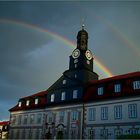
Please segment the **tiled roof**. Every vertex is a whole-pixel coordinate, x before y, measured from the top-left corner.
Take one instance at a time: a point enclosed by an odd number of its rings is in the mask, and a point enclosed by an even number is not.
[[[1,123],[0,121],[0,125],[9,125],[9,121],[2,121]]]
[[[122,75],[120,75],[104,79],[100,80],[89,81],[86,85],[84,97],[84,101],[88,102],[91,101],[96,101],[107,100],[125,97],[135,96],[140,95],[140,89],[133,90],[133,80],[139,79],[140,81],[140,72],[133,72],[135,73],[130,73]],[[114,88],[114,84],[117,84],[115,83],[120,83],[121,85],[121,92],[119,92],[115,93]],[[102,87],[104,88],[103,95],[97,95],[98,87]]]
[[[48,91],[41,91],[41,92],[34,94],[30,96],[24,97],[19,99],[20,103],[21,101],[22,103],[21,107],[18,106],[18,104],[14,107],[9,110],[10,111],[26,110],[34,109],[43,108],[46,106],[47,102],[46,96],[47,92]],[[37,97],[39,100],[38,104],[35,104],[34,101]],[[30,105],[28,106],[26,106],[26,101],[29,100],[30,100]]]
[[[99,80],[93,80],[88,82],[85,86],[85,90],[83,99],[87,102],[96,100],[111,99],[119,97],[121,97],[125,96],[125,97],[130,95],[131,96],[140,95],[140,89],[134,91],[132,88],[132,79],[140,79],[140,72],[132,72],[134,73],[123,74],[125,75],[120,75],[112,77]],[[22,104],[20,108],[18,104],[17,105],[9,110],[10,111],[27,110],[34,109],[45,108],[47,105],[47,95],[46,97],[47,91],[43,91],[38,93],[37,93],[30,96],[24,97],[18,100],[23,103]],[[122,82],[123,80],[123,85],[122,90],[120,93],[114,94],[114,83],[118,82]],[[97,89],[99,85],[101,85],[105,86],[106,90],[104,94],[100,96],[98,95],[97,94]],[[39,99],[39,103],[37,104],[35,104],[35,99],[37,98]],[[29,100],[30,100],[30,102],[29,106],[26,105],[26,101]],[[55,105],[54,103],[53,105]],[[136,94],[133,94],[134,93]]]
[[[100,83],[108,82],[113,81],[111,82],[119,80],[122,79],[120,80],[134,77],[140,77],[140,71],[137,72],[129,73],[121,75],[119,75],[107,78],[99,80],[93,80],[89,81],[87,85],[88,85],[92,84],[90,85],[97,83],[97,84]]]

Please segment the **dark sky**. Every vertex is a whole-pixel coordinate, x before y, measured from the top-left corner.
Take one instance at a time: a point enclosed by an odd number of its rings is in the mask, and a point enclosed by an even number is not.
[[[116,2],[118,1],[108,2],[104,1],[74,2],[75,1],[67,2],[62,1],[57,2],[43,1],[45,2],[33,1],[30,2],[26,1],[21,2],[15,1],[16,2],[0,1],[0,96],[0,120],[8,119],[9,117],[8,109],[17,104],[19,98],[36,93],[40,91],[45,90],[58,79],[65,70],[68,69],[69,57],[74,49],[62,40],[60,40],[49,33],[37,30],[37,28],[32,28],[29,26],[33,25],[44,30],[48,30],[55,34],[59,35],[73,42],[76,42],[76,36],[81,27],[81,22],[84,17],[85,28],[89,34],[89,48],[93,53],[114,75],[123,74],[131,72],[139,71],[140,65],[139,61],[140,59],[140,27],[139,29],[140,21],[140,2],[122,1]],[[100,74],[100,78],[106,78],[104,72],[99,70],[95,64],[95,71]]]

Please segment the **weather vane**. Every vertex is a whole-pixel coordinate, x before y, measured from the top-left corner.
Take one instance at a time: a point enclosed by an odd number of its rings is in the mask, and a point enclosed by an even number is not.
[[[82,29],[83,31],[85,26],[84,23],[84,17],[82,20]]]

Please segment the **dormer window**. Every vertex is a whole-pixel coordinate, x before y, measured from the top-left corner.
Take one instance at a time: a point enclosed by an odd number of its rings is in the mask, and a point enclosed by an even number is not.
[[[114,92],[116,93],[121,92],[121,85],[119,84],[115,84],[114,87]]]
[[[66,84],[66,80],[63,80],[63,84]]]
[[[26,102],[26,106],[29,106],[30,101],[28,99]]]
[[[77,99],[78,95],[78,90],[73,90],[73,99]]]
[[[20,108],[22,104],[21,100],[18,104],[18,105]]]
[[[98,87],[97,94],[99,95],[103,95],[103,87]]]
[[[140,81],[136,80],[138,81],[133,81],[133,89],[140,89]]]
[[[55,97],[53,93],[51,96],[51,102],[54,102],[54,99]]]
[[[35,105],[37,105],[39,100],[37,97],[35,100]]]
[[[64,92],[62,92],[61,97],[62,102],[64,100],[65,100],[66,93]]]

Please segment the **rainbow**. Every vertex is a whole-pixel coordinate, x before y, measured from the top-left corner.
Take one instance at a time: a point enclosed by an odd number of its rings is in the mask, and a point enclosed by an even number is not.
[[[140,50],[139,46],[135,45],[134,41],[133,43],[132,41],[129,37],[120,31],[120,29],[119,29],[115,26],[109,21],[104,18],[105,17],[99,16],[94,13],[95,14],[93,14],[96,19],[102,22],[108,26],[106,27],[110,27],[109,28],[122,42],[133,51],[134,51],[137,56],[140,57]]]
[[[24,22],[14,20],[4,19],[0,19],[0,23],[13,24],[18,26],[22,26],[27,28],[37,30],[35,31],[46,33],[50,36],[56,39],[57,40],[58,40],[64,43],[69,46],[74,47],[77,45],[73,42],[64,37],[59,35],[56,33],[54,33],[46,29],[41,28],[37,26],[30,24],[28,24]],[[113,75],[111,71],[106,67],[95,57],[94,56],[95,62],[95,64],[100,71],[102,71],[103,74],[108,77],[112,77]]]

